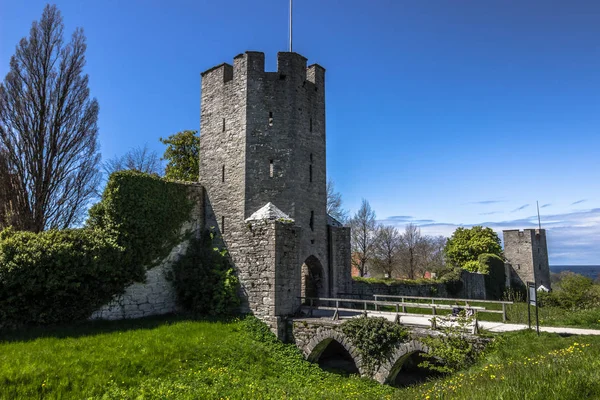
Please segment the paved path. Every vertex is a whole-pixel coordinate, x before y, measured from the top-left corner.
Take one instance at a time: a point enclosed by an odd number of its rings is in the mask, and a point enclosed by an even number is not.
[[[485,321],[478,321],[479,328],[496,333],[524,330],[529,327],[525,324],[516,324]],[[573,335],[600,335],[600,330],[565,327],[554,327],[540,326],[540,331],[545,332]],[[400,323],[408,325],[423,327],[431,327],[430,319],[433,316],[408,315],[400,315]],[[383,317],[393,322],[397,314],[385,312],[373,312],[369,311],[368,315]],[[327,311],[315,310],[314,317],[331,318],[332,313]],[[362,314],[359,312],[354,313],[340,312],[340,319],[352,318]],[[535,325],[532,326],[535,330]]]

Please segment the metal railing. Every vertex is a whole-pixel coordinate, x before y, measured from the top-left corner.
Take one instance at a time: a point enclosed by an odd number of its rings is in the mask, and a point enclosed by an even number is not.
[[[454,306],[442,304],[421,303],[373,300],[352,299],[342,298],[328,298],[300,296],[301,303],[308,302],[309,311],[309,315],[313,316],[313,310],[322,310],[335,311],[331,320],[338,320],[340,311],[353,312],[359,312],[367,315],[368,313],[386,315],[395,314],[394,322],[400,322],[400,316],[423,316],[427,317],[432,316],[431,323],[432,328],[436,328],[436,321],[437,309],[452,310]],[[433,314],[427,315],[406,312],[406,307],[430,309]],[[475,325],[477,325],[477,312],[485,312],[487,308],[475,306],[476,307],[468,307],[474,312]],[[394,307],[394,311],[380,310],[382,306]],[[359,308],[353,307],[344,307],[344,304],[358,304]]]

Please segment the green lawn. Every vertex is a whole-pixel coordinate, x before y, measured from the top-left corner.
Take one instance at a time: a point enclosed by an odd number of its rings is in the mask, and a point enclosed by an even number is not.
[[[241,399],[409,399],[413,398],[504,399],[560,399],[600,398],[600,338],[584,337],[564,338],[544,333],[541,337],[525,332],[502,335],[477,365],[459,374],[407,389],[396,389],[355,377],[349,378],[321,371],[318,367],[303,360],[295,347],[258,339],[248,322],[195,320],[182,317],[164,317],[132,321],[86,323],[73,327],[16,333],[0,338],[0,399],[73,399],[92,398],[115,399],[218,399],[222,398]]]

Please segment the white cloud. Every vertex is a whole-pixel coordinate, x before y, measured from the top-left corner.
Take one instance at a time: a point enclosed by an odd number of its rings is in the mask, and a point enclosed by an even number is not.
[[[600,265],[600,208],[567,213],[542,216],[542,228],[547,229],[547,236],[549,255],[550,265],[573,265],[584,264]],[[442,222],[424,223],[414,220],[415,224],[419,225],[423,234],[430,235],[442,235],[448,237],[460,226],[470,227],[476,225],[481,225],[492,228],[502,237],[502,230],[536,228],[538,225],[537,214],[530,217],[499,222],[483,222],[475,224],[463,225]],[[387,219],[378,222],[395,226],[403,230],[406,223],[412,221],[400,221],[392,219]]]

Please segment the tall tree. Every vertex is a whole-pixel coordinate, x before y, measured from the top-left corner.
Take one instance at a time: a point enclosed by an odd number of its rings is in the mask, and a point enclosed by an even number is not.
[[[423,264],[423,257],[425,240],[421,234],[420,229],[415,224],[410,223],[405,226],[405,231],[401,236],[400,255],[403,271],[408,279],[415,279]]]
[[[22,38],[10,60],[10,70],[0,86],[0,151],[3,152],[0,182],[11,180],[14,184],[13,221],[15,228],[37,232],[47,228],[62,228],[72,225],[80,220],[99,183],[100,175],[98,168],[100,157],[97,142],[97,122],[99,107],[96,100],[90,98],[87,75],[82,73],[85,62],[86,41],[82,29],[76,28],[68,45],[63,43],[63,20],[56,6],[47,5],[39,22],[33,22],[28,39]]]
[[[478,257],[482,254],[494,254],[503,258],[503,255],[499,237],[491,228],[479,226],[469,228],[458,227],[447,242],[445,248],[445,252],[446,262],[453,267],[462,267],[469,261],[473,262],[478,261]]]
[[[104,172],[108,176],[114,172],[122,170],[133,170],[146,173],[161,175],[162,173],[162,166],[160,158],[156,152],[149,149],[146,144],[142,147],[137,147],[132,149],[123,155],[114,157],[106,161],[103,165]]]
[[[334,218],[341,223],[345,225],[348,221],[348,211],[342,208],[342,198],[341,193],[335,191],[334,183],[332,179],[328,179],[327,184],[327,214]]]
[[[445,267],[444,250],[446,244],[447,238],[443,236],[424,236],[425,242],[425,250],[424,259],[425,267],[430,271],[438,272],[442,271]]]
[[[172,135],[165,139],[160,138],[160,141],[167,146],[163,156],[163,160],[167,160],[167,164],[165,174],[165,179],[195,182],[199,182],[199,154],[200,140],[196,131],[186,130]]]
[[[359,210],[350,221],[351,233],[352,263],[358,270],[360,276],[364,276],[367,271],[367,263],[372,259],[376,241],[376,228],[375,213],[366,199],[363,199]]]
[[[392,278],[399,265],[398,254],[401,244],[401,236],[398,230],[393,226],[379,226],[377,234],[376,233],[377,241],[375,247],[375,256],[373,264],[376,269],[384,273],[385,277]]]

